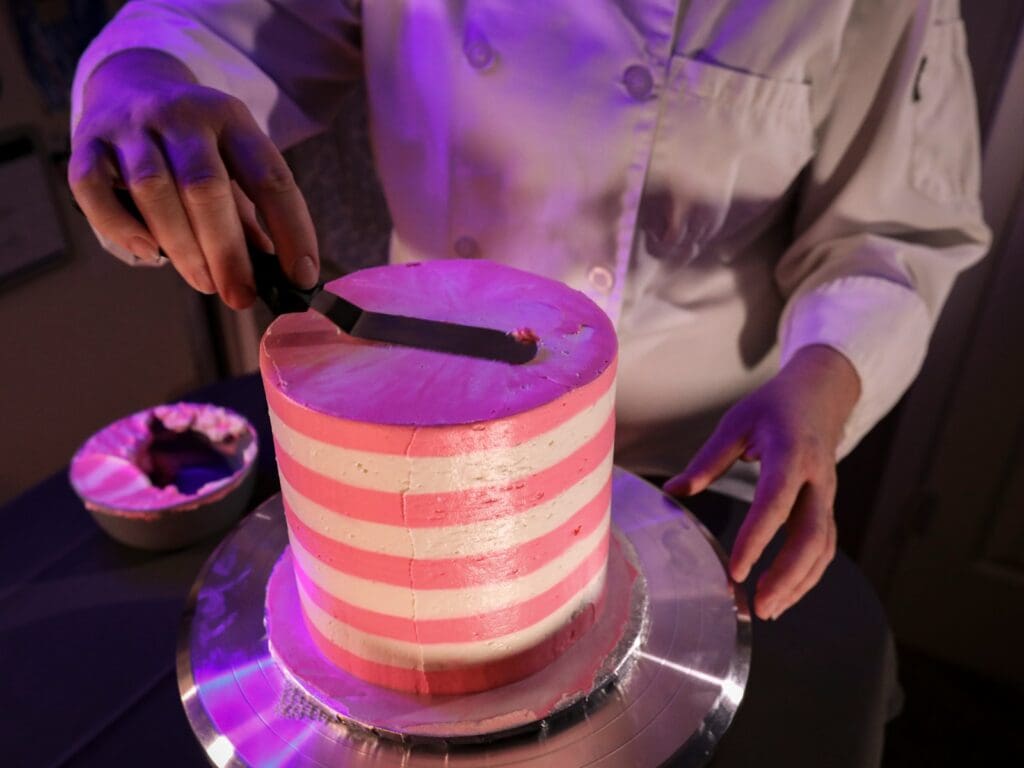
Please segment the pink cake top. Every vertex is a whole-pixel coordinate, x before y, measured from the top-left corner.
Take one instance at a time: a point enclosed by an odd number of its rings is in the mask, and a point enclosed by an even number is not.
[[[493,328],[538,340],[538,355],[530,363],[519,365],[367,341],[348,336],[317,312],[281,315],[269,328],[261,344],[262,372],[291,400],[317,411],[354,421],[393,425],[442,426],[488,421],[519,414],[548,403],[598,378],[614,362],[617,344],[614,329],[605,313],[582,293],[557,282],[493,262],[470,260],[441,260],[414,264],[365,269],[329,283],[327,289],[369,310]]]
[[[111,423],[90,437],[75,453],[69,471],[71,483],[88,507],[127,514],[146,513],[157,510],[189,508],[225,495],[255,461],[258,449],[255,431],[245,418],[225,408],[207,404],[180,402],[143,410]]]

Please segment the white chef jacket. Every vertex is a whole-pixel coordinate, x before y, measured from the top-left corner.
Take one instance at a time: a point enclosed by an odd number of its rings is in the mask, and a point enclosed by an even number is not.
[[[389,257],[396,262],[449,257],[489,258],[555,278],[584,291],[610,314],[620,335],[617,460],[639,472],[668,475],[679,470],[730,404],[766,380],[802,346],[825,343],[845,354],[860,375],[862,392],[838,450],[841,457],[894,405],[919,370],[933,324],[957,273],[983,255],[990,238],[979,205],[979,140],[964,33],[956,0],[363,0],[138,0],[128,3],[86,51],[79,65],[73,93],[73,124],[78,120],[84,81],[100,61],[132,46],[162,50],[185,63],[201,83],[240,97],[279,147],[289,146],[324,129],[347,86],[365,77],[375,160],[394,225]]]

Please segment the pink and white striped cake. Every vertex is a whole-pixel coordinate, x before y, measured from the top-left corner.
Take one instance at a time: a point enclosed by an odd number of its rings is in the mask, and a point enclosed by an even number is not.
[[[350,338],[317,312],[281,316],[268,328],[261,346],[261,359],[302,612],[311,638],[327,658],[350,673],[378,685],[421,693],[463,693],[488,689],[523,678],[550,662],[591,625],[602,604],[608,547],[614,417],[615,333],[605,314],[584,295],[560,283],[487,261],[446,260],[363,270],[331,283],[327,288],[367,309],[536,334],[540,341],[536,360],[520,366]]]

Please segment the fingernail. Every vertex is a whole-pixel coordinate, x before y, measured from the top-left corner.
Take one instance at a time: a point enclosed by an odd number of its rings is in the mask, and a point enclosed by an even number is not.
[[[159,257],[159,252],[156,245],[142,237],[135,236],[129,239],[129,247],[133,254],[139,258],[150,261],[158,261]]]
[[[293,281],[301,287],[311,287],[316,283],[319,277],[319,272],[311,256],[308,255],[301,258],[296,265],[293,276]]]
[[[197,289],[201,292],[208,295],[216,293],[216,289],[211,275],[205,266],[201,266],[194,271],[193,279]]]

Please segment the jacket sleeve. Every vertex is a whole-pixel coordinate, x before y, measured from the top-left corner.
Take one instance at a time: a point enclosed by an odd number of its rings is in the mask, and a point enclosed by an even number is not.
[[[358,0],[177,0],[168,3],[157,0],[134,0],[126,4],[87,49],[78,63],[72,91],[72,131],[80,119],[84,84],[98,65],[115,53],[132,48],[156,49],[175,57],[190,69],[199,83],[233,95],[246,103],[260,126],[279,147],[286,148],[325,128],[336,110],[345,85],[361,76]]]
[[[964,33],[956,2],[904,2],[902,14],[880,1],[853,14],[839,59],[838,75],[823,96],[816,156],[806,174],[800,198],[795,240],[777,264],[776,278],[787,302],[779,325],[782,365],[800,348],[815,344],[830,345],[848,358],[861,378],[861,397],[848,422],[838,455],[845,455],[904,394],[921,367],[937,317],[958,273],[982,257],[991,239],[980,210],[980,156],[976,109]]]

